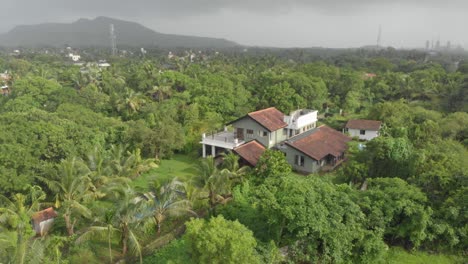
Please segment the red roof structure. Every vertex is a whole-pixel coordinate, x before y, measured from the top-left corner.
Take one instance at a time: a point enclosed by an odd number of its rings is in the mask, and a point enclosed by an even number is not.
[[[363,76],[364,79],[370,79],[376,77],[377,75],[373,73],[364,73]]]
[[[358,119],[356,120],[349,120],[346,125],[345,127],[349,129],[353,129],[366,130],[378,131],[380,128],[382,123],[381,121],[371,120]]]
[[[234,152],[238,154],[241,158],[248,162],[251,166],[256,166],[257,163],[260,157],[264,152],[265,151],[265,147],[261,144],[255,140],[246,143],[238,147],[233,149]]]
[[[57,217],[57,213],[55,211],[52,207],[50,207],[46,209],[35,213],[32,216],[33,221],[38,223]]]
[[[271,132],[275,131],[281,128],[283,128],[287,126],[287,124],[284,120],[284,114],[280,111],[275,108],[276,107],[271,107],[265,109],[249,113],[248,114],[249,118],[250,117],[267,129]]]
[[[33,228],[38,236],[43,236],[48,233],[53,224],[54,220],[57,216],[57,214],[53,208],[51,207],[50,207],[46,209],[38,212],[32,215],[32,222]]]
[[[347,142],[351,141],[351,138],[327,126],[323,125],[309,132],[307,132],[299,135],[287,141],[286,144],[296,149],[310,157],[316,160],[320,160],[329,155],[337,157],[344,153],[347,148]]]

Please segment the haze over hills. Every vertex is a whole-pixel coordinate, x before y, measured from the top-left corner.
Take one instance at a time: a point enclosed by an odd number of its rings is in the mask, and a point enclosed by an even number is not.
[[[7,33],[0,35],[0,46],[12,46],[35,47],[48,46],[61,47],[68,45],[75,47],[106,46],[110,46],[110,24],[114,25],[118,46],[141,47],[156,46],[165,48],[174,47],[201,48],[224,48],[240,46],[236,43],[228,40],[216,38],[190,36],[167,34],[160,33],[146,27],[137,23],[104,17],[98,17],[92,20],[86,19],[80,19],[72,23],[49,23],[34,25],[27,25],[17,26]]]

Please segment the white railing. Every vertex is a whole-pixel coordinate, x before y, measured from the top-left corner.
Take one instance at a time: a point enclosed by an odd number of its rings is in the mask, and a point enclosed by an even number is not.
[[[203,144],[219,147],[227,149],[232,149],[243,144],[245,141],[237,138],[234,132],[224,131],[216,133],[214,133],[209,135],[203,134],[202,137],[202,141],[199,143]]]

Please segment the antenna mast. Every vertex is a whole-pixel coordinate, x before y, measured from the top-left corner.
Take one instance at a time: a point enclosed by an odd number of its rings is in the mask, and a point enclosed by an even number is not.
[[[116,37],[114,28],[114,24],[110,24],[110,31],[111,47],[111,51],[113,56],[115,56],[117,54]]]
[[[379,27],[379,28],[377,40],[377,47],[381,47],[381,40],[382,28],[380,24]]]

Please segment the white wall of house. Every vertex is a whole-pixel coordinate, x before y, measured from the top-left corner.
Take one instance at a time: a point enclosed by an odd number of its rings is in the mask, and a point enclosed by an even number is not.
[[[281,128],[275,131],[271,132],[265,128],[249,117],[245,117],[236,121],[236,122],[232,123],[235,132],[237,131],[237,127],[243,129],[244,140],[247,142],[255,139],[261,143],[261,144],[267,148],[271,148],[278,143],[283,141],[287,139],[287,132]]]
[[[279,148],[279,150],[286,154],[285,155],[287,161],[291,166],[294,171],[297,171],[303,173],[314,173],[319,171],[320,169],[324,164],[320,164],[315,160],[311,158],[303,153],[285,144]]]
[[[378,131],[366,130],[352,129],[348,129],[348,132],[351,137],[357,137],[362,140],[370,140],[378,136]]]
[[[318,111],[314,110],[304,110],[300,109],[293,112],[289,116],[285,115],[284,117],[284,121],[288,124],[288,128],[291,129],[299,129],[307,126],[311,124],[315,124],[317,121],[317,117]]]

